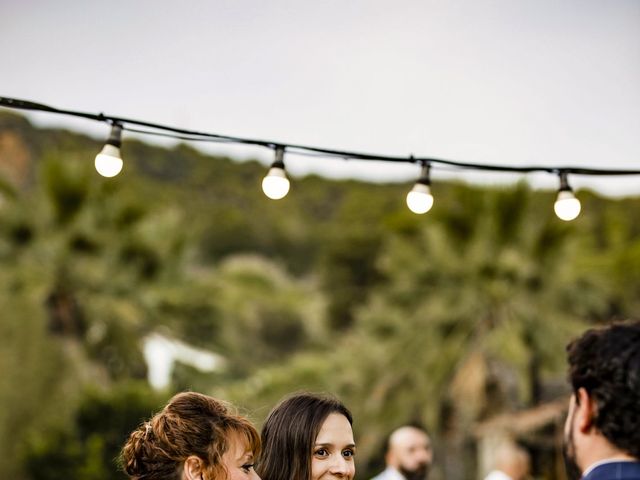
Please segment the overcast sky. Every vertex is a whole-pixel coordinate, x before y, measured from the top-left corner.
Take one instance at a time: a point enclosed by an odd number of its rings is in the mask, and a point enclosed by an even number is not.
[[[640,0],[393,0],[245,0],[174,1],[0,0],[0,96],[23,98],[63,108],[127,117],[217,133],[380,154],[430,156],[469,162],[640,169]],[[287,157],[287,167],[294,175],[315,171],[334,177],[412,181],[418,174],[417,166]],[[606,194],[640,194],[640,175],[623,179],[570,177],[573,187],[593,187]],[[63,125],[98,136],[107,134],[107,126],[46,114],[30,115],[38,124]],[[453,178],[492,183],[513,180],[512,176],[471,173],[459,175],[433,168],[433,178]],[[270,161],[269,152],[236,147],[226,153]],[[536,187],[556,188],[557,180],[549,175],[528,176]]]

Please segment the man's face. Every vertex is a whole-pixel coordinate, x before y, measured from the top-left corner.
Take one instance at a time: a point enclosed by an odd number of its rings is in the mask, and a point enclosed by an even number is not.
[[[398,469],[407,480],[426,480],[433,460],[433,454],[430,439],[423,431],[413,428],[408,428],[398,432],[397,435],[392,439],[390,453],[390,465]]]
[[[580,480],[582,473],[577,461],[576,447],[574,439],[574,424],[576,411],[575,396],[574,394],[570,399],[570,404],[564,429],[563,450],[563,456],[568,480]]]

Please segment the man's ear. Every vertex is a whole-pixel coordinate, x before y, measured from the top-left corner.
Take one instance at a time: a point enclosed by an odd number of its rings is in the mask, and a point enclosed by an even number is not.
[[[395,457],[393,451],[392,453],[392,449],[389,449],[385,454],[385,462],[387,466],[395,466]]]
[[[184,464],[183,471],[182,480],[202,480],[203,468],[203,464],[202,460],[198,457],[192,455],[187,458]]]
[[[576,395],[576,422],[581,433],[587,433],[594,425],[595,419],[597,415],[597,405],[595,401],[584,388],[580,388]]]

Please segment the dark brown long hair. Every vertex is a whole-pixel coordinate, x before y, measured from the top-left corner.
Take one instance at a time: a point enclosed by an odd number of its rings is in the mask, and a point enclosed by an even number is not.
[[[230,437],[235,434],[245,441],[248,448],[257,456],[260,451],[260,439],[257,430],[247,419],[232,412],[228,405],[209,396],[193,392],[176,394],[163,409],[131,434],[122,451],[120,460],[125,473],[136,480],[180,480],[183,464],[189,456],[197,456],[203,461],[206,479],[223,479],[228,476],[222,461],[222,457],[229,448]]]
[[[263,480],[309,480],[311,476],[311,457],[316,438],[326,418],[332,413],[338,413],[344,415],[351,425],[353,421],[350,411],[337,399],[328,395],[305,393],[297,393],[282,400],[269,414],[262,429],[261,435],[263,452],[256,470]]]

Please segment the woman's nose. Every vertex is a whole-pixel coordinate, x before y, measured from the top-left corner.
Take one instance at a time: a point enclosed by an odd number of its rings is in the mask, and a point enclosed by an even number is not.
[[[332,474],[339,476],[349,476],[350,471],[353,469],[353,465],[351,461],[348,460],[341,456],[337,456],[333,462],[330,470]],[[350,475],[351,478],[354,475]]]

